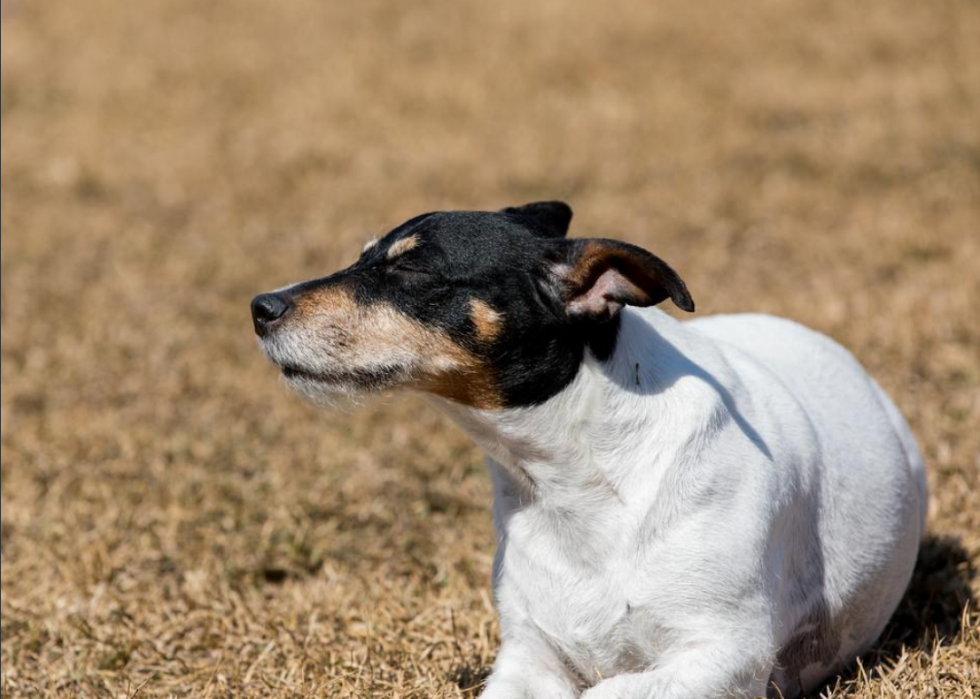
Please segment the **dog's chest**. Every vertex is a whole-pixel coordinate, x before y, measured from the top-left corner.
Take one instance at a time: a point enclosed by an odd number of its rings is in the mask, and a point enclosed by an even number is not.
[[[509,537],[498,583],[499,602],[502,614],[522,620],[537,630],[562,657],[563,661],[589,684],[615,674],[640,670],[649,666],[659,650],[662,629],[651,612],[650,600],[643,597],[649,593],[650,572],[640,573],[637,559],[629,555],[631,545],[600,550],[580,541],[571,548],[559,537],[539,534],[531,539],[516,531],[517,537]]]

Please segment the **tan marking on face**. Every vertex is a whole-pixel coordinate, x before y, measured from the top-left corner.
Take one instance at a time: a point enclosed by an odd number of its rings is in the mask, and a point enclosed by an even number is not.
[[[419,243],[419,238],[415,235],[411,235],[397,241],[390,246],[387,251],[387,259],[393,259],[415,248]]]
[[[315,350],[321,352],[341,369],[375,369],[381,366],[404,367],[407,377],[400,386],[429,392],[475,408],[488,410],[502,408],[502,401],[495,379],[485,362],[453,341],[443,331],[427,327],[386,303],[358,304],[350,292],[339,285],[333,285],[306,292],[295,300],[294,317],[290,319],[304,340],[318,346]]]
[[[503,327],[503,314],[495,310],[480,299],[474,298],[470,300],[470,317],[476,329],[478,338],[486,342],[491,342],[499,337]]]
[[[340,286],[331,285],[313,289],[294,297],[294,311],[300,319],[307,316],[312,317],[319,317],[340,318],[351,316],[357,312],[357,305],[348,290]]]
[[[471,407],[483,410],[499,410],[503,408],[503,401],[492,373],[486,365],[467,353],[467,358],[471,361],[461,370],[445,374],[428,383],[420,384],[420,389]]]
[[[367,251],[376,246],[379,240],[378,238],[372,238],[366,242],[362,248],[362,253]]]

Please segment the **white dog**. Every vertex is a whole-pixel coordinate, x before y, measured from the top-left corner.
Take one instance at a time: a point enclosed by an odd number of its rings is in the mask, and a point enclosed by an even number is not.
[[[487,453],[495,491],[494,514],[499,543],[493,576],[503,642],[483,697],[682,698],[792,696],[811,690],[869,648],[885,626],[908,584],[925,524],[928,497],[924,467],[911,432],[896,407],[848,352],[824,336],[789,321],[760,315],[718,316],[682,323],[651,307],[668,298],[686,311],[694,308],[684,283],[663,261],[640,248],[604,239],[565,239],[572,211],[556,201],[497,211],[423,214],[392,231],[343,272],[255,298],[251,310],[265,351],[294,387],[320,402],[332,396],[407,387],[428,392]]]

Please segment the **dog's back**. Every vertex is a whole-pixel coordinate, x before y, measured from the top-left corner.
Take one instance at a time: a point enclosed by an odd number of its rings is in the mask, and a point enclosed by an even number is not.
[[[808,416],[819,442],[818,479],[816,571],[812,559],[802,567],[823,577],[802,599],[791,585],[782,599],[788,613],[783,618],[794,620],[778,643],[780,649],[774,679],[787,696],[813,688],[828,672],[858,656],[878,637],[906,588],[924,529],[927,509],[927,487],[923,462],[911,431],[895,405],[846,349],[824,336],[793,322],[765,315],[723,315],[694,320],[683,324],[712,338],[741,376],[763,376],[748,366],[755,363],[790,391]]]

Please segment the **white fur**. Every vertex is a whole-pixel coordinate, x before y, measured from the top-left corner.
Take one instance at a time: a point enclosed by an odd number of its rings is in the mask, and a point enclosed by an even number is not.
[[[501,620],[502,646],[483,698],[542,697],[697,699],[765,696],[773,679],[787,697],[805,691],[868,648],[881,632],[908,584],[925,524],[927,497],[924,467],[908,427],[893,404],[848,352],[828,338],[788,321],[760,315],[715,316],[681,324],[658,310],[626,308],[614,357],[602,364],[588,357],[573,384],[541,406],[492,412],[438,402],[486,451],[495,489],[494,515],[499,544],[493,581]],[[795,646],[830,645],[832,662],[780,668],[780,650]],[[821,629],[830,630],[815,641],[808,637]]]

